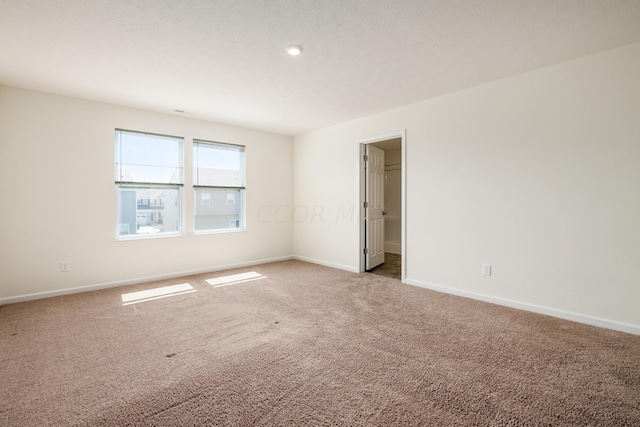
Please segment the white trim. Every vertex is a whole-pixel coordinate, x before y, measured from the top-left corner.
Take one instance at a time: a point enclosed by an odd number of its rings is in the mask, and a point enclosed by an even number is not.
[[[407,173],[407,168],[406,129],[401,129],[380,135],[364,138],[358,140],[359,148],[359,175],[358,188],[359,200],[358,204],[360,213],[358,230],[359,240],[358,250],[359,268],[357,272],[364,272],[365,270],[363,251],[365,247],[364,212],[363,204],[365,200],[365,174],[363,164],[363,158],[365,153],[365,149],[364,145],[381,141],[398,138],[401,139],[401,206],[401,252],[402,256],[401,261],[401,282],[405,283],[407,270],[406,266],[407,258],[407,211],[406,207],[407,181],[406,177]]]
[[[406,134],[406,129],[401,129],[399,130],[393,131],[383,134],[370,137],[363,138],[358,140],[358,144],[366,144],[383,141],[392,139],[399,138],[399,137],[404,138]]]
[[[359,178],[357,183],[358,187],[358,200],[357,204],[358,208],[358,272],[362,274],[365,270],[365,259],[363,251],[366,246],[365,211],[363,204],[366,199],[366,187],[365,189],[366,175],[364,162],[364,158],[366,151],[365,142],[359,141],[359,151],[358,168]]]
[[[292,255],[274,258],[244,262],[203,269],[187,271],[162,275],[142,277],[134,279],[71,288],[22,295],[0,299],[0,305],[10,304],[35,300],[65,295],[87,292],[129,285],[181,277],[232,269],[293,259]]]
[[[407,260],[408,256],[407,247],[407,196],[407,157],[406,134],[406,129],[401,130],[401,210],[401,282],[405,284],[407,276]]]
[[[384,251],[387,253],[397,254],[401,255],[402,253],[401,243],[391,242],[384,242]]]
[[[638,335],[640,335],[640,325],[635,325],[597,317],[533,304],[523,302],[479,293],[462,290],[440,285],[429,283],[407,278],[404,283],[440,292],[473,299],[522,310],[550,316],[576,322],[623,332]]]
[[[355,273],[359,273],[358,269],[350,266],[343,265],[320,260],[296,255],[292,257],[293,259],[329,267],[347,271]]]

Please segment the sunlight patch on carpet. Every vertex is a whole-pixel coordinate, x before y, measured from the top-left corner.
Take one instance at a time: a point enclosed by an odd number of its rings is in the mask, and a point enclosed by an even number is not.
[[[214,287],[218,287],[232,285],[256,280],[265,279],[266,277],[256,272],[252,271],[250,272],[237,274],[219,277],[217,278],[208,279],[205,281]]]
[[[127,293],[121,295],[124,306],[168,297],[191,293],[197,291],[188,283],[181,283],[183,284],[173,285],[150,289],[142,291]]]

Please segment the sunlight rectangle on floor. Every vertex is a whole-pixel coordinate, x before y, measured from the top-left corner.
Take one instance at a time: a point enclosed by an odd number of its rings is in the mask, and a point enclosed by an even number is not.
[[[208,279],[205,281],[214,287],[218,287],[225,286],[247,282],[266,278],[266,277],[256,272],[252,271],[251,272],[235,274],[216,278]]]
[[[124,305],[127,305],[163,298],[195,292],[197,291],[188,283],[181,283],[183,284],[172,285],[140,291],[122,294],[121,297]]]

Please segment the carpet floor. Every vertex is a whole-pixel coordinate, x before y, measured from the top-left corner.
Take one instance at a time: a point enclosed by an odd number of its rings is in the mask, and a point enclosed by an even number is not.
[[[297,261],[287,261],[234,270],[0,306],[0,426],[251,426],[322,425],[351,426],[640,426],[640,336],[607,330],[404,285],[391,278],[369,274],[356,274]],[[151,296],[134,293],[161,288],[175,293]]]

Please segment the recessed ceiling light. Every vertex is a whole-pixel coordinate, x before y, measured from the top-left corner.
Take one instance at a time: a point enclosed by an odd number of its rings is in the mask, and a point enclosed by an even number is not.
[[[290,45],[292,46],[288,46],[286,50],[289,55],[295,56],[300,55],[303,49],[302,48],[302,47],[295,45]]]

